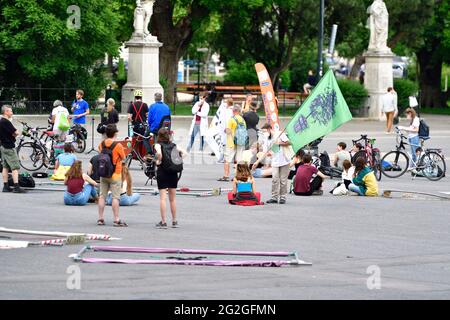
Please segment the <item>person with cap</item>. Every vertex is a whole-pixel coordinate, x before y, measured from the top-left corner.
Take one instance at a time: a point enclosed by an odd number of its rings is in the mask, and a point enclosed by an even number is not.
[[[51,118],[50,122],[51,122],[53,126],[52,130],[58,141],[65,141],[66,133],[69,130],[64,130],[60,129],[60,122],[65,116],[66,120],[67,120],[69,116],[69,111],[63,105],[62,101],[58,100],[55,100],[53,104],[53,109],[51,113]]]
[[[128,112],[128,122],[131,123],[134,132],[144,135],[146,130],[145,126],[146,120],[148,116],[149,109],[147,104],[143,102],[142,97],[143,99],[143,91],[138,89],[134,91],[134,96],[135,100],[129,104],[127,114]]]
[[[204,93],[200,101],[196,102],[192,108],[192,114],[194,115],[190,129],[190,142],[187,149],[189,153],[194,143],[195,138],[198,133],[200,133],[200,151],[203,151],[204,145],[204,136],[206,135],[208,128],[208,116],[210,108],[209,104],[206,102],[208,95],[207,93]]]
[[[245,112],[243,115],[244,121],[245,119],[249,140],[249,144],[247,147],[247,149],[252,147],[254,143],[256,143],[258,139],[257,135],[258,131],[257,125],[258,125],[260,119],[258,113],[257,115],[257,111],[259,107],[256,102],[251,102],[250,105],[250,111]]]

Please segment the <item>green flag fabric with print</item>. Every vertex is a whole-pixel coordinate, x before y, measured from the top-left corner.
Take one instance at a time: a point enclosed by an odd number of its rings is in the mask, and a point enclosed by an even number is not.
[[[351,120],[352,116],[347,104],[340,90],[332,70],[329,70],[323,77],[306,100],[302,105],[288,124],[286,128],[286,133],[290,141],[295,152],[315,140],[324,136],[333,131],[346,122]]]

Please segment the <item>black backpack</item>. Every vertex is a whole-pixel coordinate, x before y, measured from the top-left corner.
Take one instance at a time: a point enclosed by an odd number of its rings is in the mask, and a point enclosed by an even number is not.
[[[424,120],[420,120],[419,130],[418,135],[419,133],[419,138],[420,138],[424,139],[429,138],[429,134],[430,132],[429,127],[425,122]]]
[[[105,141],[103,141],[102,144],[102,149],[99,155],[98,156],[98,168],[97,172],[99,177],[107,178],[111,178],[115,170],[115,166],[112,159],[113,159],[112,154],[114,148],[117,144],[117,142],[113,142],[110,147],[106,147]]]
[[[18,182],[20,187],[30,188],[34,188],[35,186],[35,182],[32,176],[31,176],[27,173],[20,173],[18,177],[19,177]],[[11,174],[8,174],[8,185],[12,187],[14,184],[13,179]]]
[[[161,166],[164,170],[168,172],[179,173],[183,171],[183,161],[179,151],[177,150],[176,145],[177,144],[171,143],[163,143],[165,144],[161,144],[162,154],[162,159]]]

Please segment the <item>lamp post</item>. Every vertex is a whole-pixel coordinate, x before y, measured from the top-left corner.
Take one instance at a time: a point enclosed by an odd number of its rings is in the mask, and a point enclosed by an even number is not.
[[[317,81],[320,80],[323,74],[323,46],[324,26],[324,0],[320,0],[320,15],[319,28],[318,55],[317,76]]]

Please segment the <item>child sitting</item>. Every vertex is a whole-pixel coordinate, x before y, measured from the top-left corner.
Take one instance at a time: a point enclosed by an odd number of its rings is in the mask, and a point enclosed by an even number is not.
[[[366,166],[366,160],[362,157],[358,157],[355,162],[355,172],[353,175],[354,177],[352,183],[348,186],[349,191],[354,192],[361,196],[378,196],[378,185],[375,176],[373,172],[370,168]]]
[[[342,169],[343,169],[343,161],[347,160],[351,160],[351,157],[349,152],[345,150],[347,146],[346,143],[342,142],[339,142],[337,145],[337,151],[335,154],[333,162],[334,167],[336,167]]]
[[[323,179],[328,177],[322,173],[311,163],[312,159],[311,154],[305,154],[303,157],[304,164],[299,166],[294,181],[294,194],[300,196],[322,195],[323,191],[321,190],[322,186]]]
[[[73,164],[77,159],[77,158],[73,153],[74,149],[71,143],[67,143],[65,144],[64,145],[64,153],[61,154],[57,156],[55,163],[55,169],[54,173],[50,179],[53,180],[58,180],[62,181],[65,180],[65,176],[68,171]]]
[[[351,163],[349,160],[344,160],[343,163],[342,181],[338,183],[334,189],[329,192],[333,194],[334,195],[346,195],[348,192],[348,187],[352,182],[354,172],[355,168]]]
[[[238,163],[237,165],[235,178],[233,180],[233,191],[228,194],[228,199],[230,204],[246,206],[251,206],[263,204],[260,201],[260,193],[255,191],[255,181],[252,175],[248,164],[244,162],[245,163]]]

